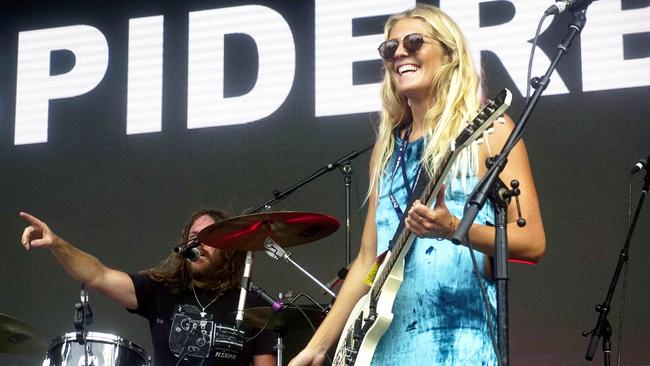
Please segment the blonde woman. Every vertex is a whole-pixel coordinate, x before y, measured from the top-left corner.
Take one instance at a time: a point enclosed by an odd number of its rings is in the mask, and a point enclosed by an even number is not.
[[[484,207],[469,231],[469,240],[475,250],[491,309],[493,324],[489,324],[478,281],[473,272],[470,252],[466,245],[456,245],[446,240],[458,225],[466,198],[485,171],[484,160],[501,149],[513,127],[510,118],[496,125],[495,132],[487,137],[486,143],[465,149],[459,156],[433,206],[428,207],[417,201],[410,210],[404,212],[413,187],[423,174],[434,176],[451,141],[458,136],[466,121],[471,120],[480,106],[480,80],[465,38],[455,22],[436,7],[420,4],[414,8],[389,18],[385,26],[385,41],[379,47],[385,70],[381,93],[383,104],[377,139],[371,160],[368,216],[365,222],[360,249],[333,308],[306,347],[291,361],[290,366],[325,364],[326,352],[336,344],[353,306],[370,289],[364,282],[377,256],[387,249],[402,217],[407,228],[418,237],[406,257],[404,278],[392,310],[394,318],[378,344],[373,357],[374,365],[497,365],[497,360],[487,326],[494,326],[496,301],[490,258],[494,255],[494,229],[487,224],[493,222],[491,205]],[[521,184],[521,210],[528,223],[523,229],[516,225],[516,207],[509,207],[508,239],[511,258],[535,263],[543,257],[546,244],[536,191],[524,143],[520,142],[511,153],[507,166],[500,177],[505,183],[517,178]]]

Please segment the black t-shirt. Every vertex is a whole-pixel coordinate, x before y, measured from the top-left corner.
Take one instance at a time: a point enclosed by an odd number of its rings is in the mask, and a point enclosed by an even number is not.
[[[234,311],[236,311],[240,292],[238,288],[229,290],[208,305],[215,297],[213,293],[197,288],[196,293],[201,305],[199,306],[192,290],[173,296],[163,283],[154,281],[145,275],[130,275],[134,283],[138,306],[136,310],[126,309],[148,319],[151,333],[154,352],[154,366],[176,366],[180,356],[186,359],[178,365],[226,366],[252,365],[253,355],[274,354],[275,340],[272,333],[264,330],[252,340],[247,340],[257,334],[260,330],[243,326],[244,335],[243,350],[239,352],[235,351],[240,340],[236,335]],[[246,301],[246,307],[267,306],[259,298],[249,296]],[[206,308],[202,318],[201,306]]]

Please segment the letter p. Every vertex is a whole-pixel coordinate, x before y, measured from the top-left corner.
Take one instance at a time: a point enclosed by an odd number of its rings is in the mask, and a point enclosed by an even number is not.
[[[104,77],[108,63],[108,46],[104,35],[96,28],[84,24],[63,27],[19,32],[18,45],[16,95],[15,133],[14,141],[15,145],[47,142],[48,126],[48,109],[50,100],[71,97],[83,94],[94,88]],[[50,75],[51,52],[57,50],[68,50],[75,55],[75,64],[66,74]]]

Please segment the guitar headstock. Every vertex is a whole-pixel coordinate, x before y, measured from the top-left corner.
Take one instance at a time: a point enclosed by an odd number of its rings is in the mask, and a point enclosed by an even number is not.
[[[492,126],[495,120],[502,116],[505,111],[509,107],[512,100],[512,94],[506,87],[492,100],[488,100],[484,107],[479,111],[477,116],[466,126],[462,132],[456,139],[452,141],[451,151],[468,146],[482,135],[484,131]]]

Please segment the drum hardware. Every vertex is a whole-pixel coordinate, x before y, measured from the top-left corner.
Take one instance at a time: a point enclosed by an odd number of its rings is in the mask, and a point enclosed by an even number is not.
[[[337,296],[325,285],[312,275],[306,270],[290,258],[291,254],[290,252],[286,251],[276,243],[270,238],[267,238],[264,243],[265,251],[270,257],[276,260],[282,259],[287,262],[291,263],[293,265],[301,271],[330,295],[334,298]]]
[[[249,289],[258,290],[254,292],[260,296],[278,310],[282,305],[277,303],[267,295],[261,295],[265,292],[256,286],[251,287],[250,273],[253,262],[253,251],[263,249],[270,256],[275,259],[283,259],[296,267],[335,298],[336,295],[306,270],[290,258],[291,254],[283,249],[276,240],[285,246],[296,246],[320,239],[333,233],[338,229],[340,223],[334,218],[327,215],[302,212],[263,212],[265,213],[252,214],[235,217],[213,224],[200,231],[197,237],[201,243],[214,247],[235,250],[246,250],[247,252],[241,284],[240,295],[235,320],[236,326],[240,327],[243,321],[246,295]]]
[[[24,322],[10,316],[4,314],[0,314],[0,353],[18,354],[22,354],[46,351],[48,348],[48,343],[45,337],[34,327]]]
[[[335,294],[313,276],[294,261],[290,259],[290,253],[286,252],[281,246],[286,247],[304,244],[321,239],[335,232],[339,226],[339,222],[333,217],[326,215],[301,212],[268,212],[273,204],[285,198],[297,189],[329,171],[339,167],[345,176],[346,192],[347,262],[350,262],[350,202],[350,188],[352,168],[350,164],[351,160],[369,150],[372,145],[359,152],[353,151],[335,162],[327,165],[306,179],[284,192],[274,190],[272,199],[245,215],[227,219],[204,228],[197,236],[200,243],[217,248],[247,251],[241,285],[240,297],[235,317],[238,330],[243,322],[246,296],[250,286],[250,270],[253,260],[253,251],[264,249],[273,259],[282,258],[295,266],[335,298]],[[278,332],[278,344],[276,348],[278,352],[277,364],[282,366],[282,354],[283,346],[281,336]],[[270,308],[274,311],[281,310],[284,306],[280,305]],[[268,301],[260,292],[254,291]],[[271,305],[276,305],[274,300]]]
[[[244,314],[244,324],[252,328],[265,329],[275,332],[285,333],[286,331],[296,330],[319,326],[326,314],[320,306],[312,305],[289,305],[279,311],[275,311],[272,307],[254,307],[245,309]]]
[[[248,308],[244,310],[244,324],[254,328],[270,330],[275,332],[277,341],[275,346],[276,352],[276,361],[278,366],[283,365],[284,335],[287,331],[307,328],[311,327],[314,329],[325,317],[326,313],[323,308],[318,305],[314,306],[307,306],[285,305],[279,311],[272,307],[258,307]]]
[[[75,310],[74,321],[73,321],[76,332],[76,340],[80,345],[84,346],[84,365],[89,365],[96,364],[96,362],[92,360],[92,352],[86,342],[88,327],[93,321],[93,315],[88,298],[88,293],[86,289],[85,283],[82,282],[80,292],[80,302],[74,303]]]

